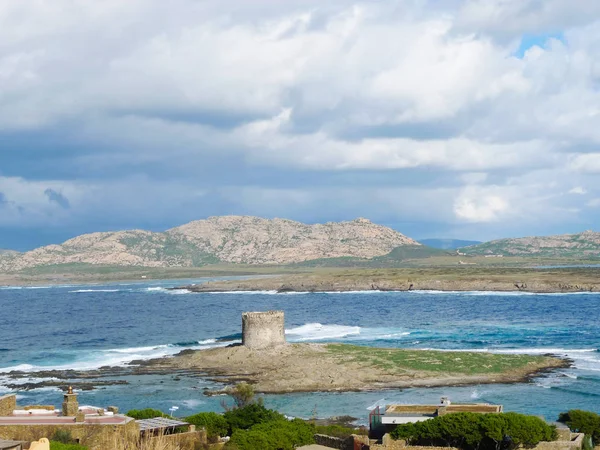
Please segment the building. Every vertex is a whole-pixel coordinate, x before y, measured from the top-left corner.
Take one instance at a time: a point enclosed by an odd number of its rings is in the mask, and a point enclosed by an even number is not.
[[[93,449],[101,448],[102,442],[112,442],[116,439],[121,439],[129,434],[139,436],[139,427],[135,420],[124,415],[118,414],[118,410],[112,406],[107,409],[90,406],[80,406],[77,400],[77,395],[70,389],[65,395],[61,410],[49,405],[42,405],[19,407],[16,401],[16,395],[12,394],[0,397],[0,440],[10,440],[31,442],[45,437],[50,438],[58,431],[68,431],[74,440]]]
[[[442,397],[440,403],[436,405],[403,404],[387,405],[382,413],[380,406],[371,411],[369,418],[370,428],[372,432],[381,431],[387,431],[392,429],[399,424],[411,423],[423,421],[447,414],[461,412],[469,412],[485,414],[492,413],[501,413],[503,409],[502,405],[495,405],[486,403],[452,404],[447,397]]]

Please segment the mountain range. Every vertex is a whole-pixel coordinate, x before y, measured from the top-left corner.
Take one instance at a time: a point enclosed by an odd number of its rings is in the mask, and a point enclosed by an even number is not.
[[[589,230],[581,233],[547,236],[537,236],[517,238],[511,238],[496,240],[462,248],[460,251],[468,255],[494,255],[511,256],[561,258],[567,257],[579,259],[594,258],[600,257],[600,233]]]
[[[402,246],[421,247],[419,243],[394,230],[361,218],[351,221],[309,225],[285,219],[268,219],[245,216],[221,216],[196,221],[162,232],[135,230],[86,234],[71,239],[60,245],[50,245],[23,253],[0,254],[0,271],[11,272],[41,266],[75,264],[112,265],[154,267],[190,267],[222,262],[244,264],[287,264],[313,260],[346,257],[365,259],[386,255],[394,249]]]
[[[390,228],[372,223],[369,219],[359,218],[351,221],[309,225],[286,219],[269,219],[247,216],[219,216],[193,222],[161,232],[134,230],[85,234],[69,240],[59,245],[50,245],[22,253],[0,249],[0,273],[9,273],[38,267],[80,265],[152,267],[198,267],[210,264],[225,263],[255,265],[274,265],[301,264],[305,266],[340,266],[357,267],[362,265],[391,267],[410,259],[452,255],[479,256],[512,256],[554,258],[592,259],[600,257],[600,233],[591,231],[569,235],[501,239],[484,243],[452,240],[424,240],[420,243]],[[458,252],[453,250],[462,245]]]

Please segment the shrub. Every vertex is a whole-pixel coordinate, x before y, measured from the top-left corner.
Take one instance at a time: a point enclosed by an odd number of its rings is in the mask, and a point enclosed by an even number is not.
[[[227,434],[229,427],[227,420],[221,415],[214,412],[203,412],[187,417],[185,421],[198,427],[204,427],[206,430],[209,438],[220,436],[224,436]]]
[[[80,445],[78,444],[68,444],[60,442],[55,441],[51,441],[50,444],[50,450],[87,450],[88,448]]]
[[[313,425],[299,419],[290,420],[279,420],[261,423],[253,426],[249,430],[238,429],[232,434],[231,439],[226,445],[225,449],[234,450],[292,450],[299,446],[308,445],[314,443],[314,433],[315,429]]]
[[[541,441],[550,441],[556,439],[556,427],[546,424],[541,418],[514,413],[496,414],[453,413],[422,422],[399,425],[391,432],[393,439],[403,439],[412,444],[456,447],[467,450],[475,449],[482,450],[490,450],[511,449],[521,445],[526,447],[535,445]]]
[[[600,415],[595,413],[581,410],[569,410],[568,412],[562,413],[559,416],[558,421],[564,423],[574,432],[583,433],[591,437],[594,443],[600,442]]]
[[[150,408],[145,409],[137,410],[131,410],[126,413],[126,415],[133,418],[137,420],[157,418],[158,417],[170,417],[159,410]]]
[[[236,429],[246,430],[257,424],[281,420],[285,420],[284,416],[276,411],[267,409],[261,404],[252,403],[244,407],[226,411],[223,416],[228,424],[228,430],[231,435]]]
[[[255,392],[253,386],[245,382],[241,382],[232,387],[228,387],[225,392],[234,399],[235,407],[242,408],[254,402]]]
[[[71,432],[67,430],[62,430],[60,429],[55,431],[54,435],[52,436],[51,441],[56,441],[54,442],[65,444],[69,444],[74,443],[74,441],[72,437]]]
[[[315,433],[330,436],[341,438],[345,438],[350,436],[354,434],[359,435],[367,435],[368,433],[367,428],[357,428],[349,427],[341,425],[317,425],[315,428]]]

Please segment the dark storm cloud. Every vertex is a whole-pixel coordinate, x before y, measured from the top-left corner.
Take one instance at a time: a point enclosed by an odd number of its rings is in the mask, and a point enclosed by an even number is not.
[[[44,192],[48,199],[50,203],[54,203],[65,209],[70,209],[70,204],[68,198],[61,193],[54,190],[48,187]]]

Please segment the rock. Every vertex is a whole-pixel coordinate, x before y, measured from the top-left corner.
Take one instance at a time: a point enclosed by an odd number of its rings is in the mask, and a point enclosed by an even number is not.
[[[395,248],[406,245],[421,246],[417,242],[390,228],[375,224],[362,217],[353,221],[310,225],[284,219],[268,219],[245,216],[220,216],[192,222],[160,233],[140,230],[95,233],[78,236],[59,245],[51,245],[23,253],[0,253],[0,271],[14,272],[29,268],[48,265],[77,264],[112,265],[150,267],[188,267],[220,262],[251,264],[285,264],[325,258],[349,257],[368,258],[385,255]]]

